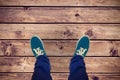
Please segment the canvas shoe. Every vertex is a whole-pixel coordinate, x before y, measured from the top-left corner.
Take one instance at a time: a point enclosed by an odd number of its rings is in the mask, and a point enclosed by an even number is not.
[[[84,36],[80,38],[77,43],[76,48],[74,55],[74,56],[79,55],[83,57],[83,59],[86,55],[88,51],[89,47],[90,40],[88,36]]]
[[[37,36],[33,36],[30,41],[31,47],[33,53],[36,58],[40,55],[46,55],[46,53],[44,49],[44,45],[41,39],[39,39],[41,38]]]

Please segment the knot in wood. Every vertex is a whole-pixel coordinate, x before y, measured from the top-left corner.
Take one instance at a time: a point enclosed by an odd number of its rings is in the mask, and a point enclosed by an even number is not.
[[[64,35],[68,36],[66,37],[73,36],[73,32],[70,32],[70,30],[68,30],[64,32]]]
[[[19,35],[23,32],[19,31],[14,32],[18,35]]]
[[[118,54],[118,50],[113,47],[114,48],[111,48],[110,52],[110,56],[120,56]]]
[[[77,12],[75,15],[76,17],[80,16]]]
[[[85,31],[85,35],[89,35],[87,36],[92,37],[94,35],[92,29],[89,30],[88,29],[86,33]]]
[[[24,7],[24,10],[29,10],[29,7]]]
[[[99,80],[99,77],[96,76],[92,76],[92,80]]]

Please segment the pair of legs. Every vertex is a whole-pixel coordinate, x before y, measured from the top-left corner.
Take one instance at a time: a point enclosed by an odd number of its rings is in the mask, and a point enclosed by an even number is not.
[[[32,36],[31,42],[31,46],[34,56],[36,57],[36,61],[34,70],[32,78],[32,80],[52,80],[52,78],[50,74],[50,68],[51,70],[50,62],[47,56],[46,57],[46,52],[45,52],[43,44],[40,38],[36,36],[34,36],[33,38]],[[86,72],[86,69],[84,61],[84,57],[85,57],[89,47],[89,38],[85,36],[82,37],[82,38],[78,40],[78,43],[77,43],[75,52],[71,60],[69,70],[70,68],[70,73],[68,79],[69,80],[88,80],[88,76]]]

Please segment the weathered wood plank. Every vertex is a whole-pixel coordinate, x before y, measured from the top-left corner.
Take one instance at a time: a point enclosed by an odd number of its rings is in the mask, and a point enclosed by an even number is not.
[[[120,0],[86,0],[88,1],[82,0],[26,0],[28,1],[24,0],[0,0],[0,5],[3,6],[120,6]]]
[[[120,58],[118,57],[89,57],[85,58],[85,60],[88,74],[89,72],[96,73],[119,73],[120,71],[120,64],[119,66],[120,60],[119,60]],[[35,58],[33,57],[0,57],[0,72],[33,72],[34,67],[33,67],[35,62]],[[50,58],[51,66],[51,72],[69,72],[69,64],[71,57],[48,57]]]
[[[120,24],[0,24],[0,39],[30,39],[30,37],[34,35],[38,35],[43,39],[78,39],[83,35],[87,35],[92,39],[120,39]],[[9,32],[9,37],[8,35]]]
[[[29,40],[0,40],[0,56],[33,56],[30,46]],[[43,40],[45,46],[45,50],[46,50],[48,56],[72,56],[75,50],[76,45],[77,41],[78,40]],[[90,48],[88,53],[87,56],[120,56],[120,41],[91,41],[90,44]]]
[[[31,80],[32,73],[0,73],[0,79],[3,80]],[[89,78],[89,80],[97,80],[95,79],[100,80],[119,80],[120,79],[120,75],[118,74],[88,74]],[[69,75],[68,73],[51,73],[53,80],[67,80]]]
[[[69,22],[76,23],[120,23],[120,13],[119,15],[120,11],[118,6],[118,8],[112,8],[104,7],[100,8],[96,7],[78,7],[80,8],[73,7],[75,8],[69,7],[71,8],[67,7],[0,7],[0,14],[1,12],[0,18],[0,22],[23,22],[27,23],[25,22],[41,23],[71,23]]]

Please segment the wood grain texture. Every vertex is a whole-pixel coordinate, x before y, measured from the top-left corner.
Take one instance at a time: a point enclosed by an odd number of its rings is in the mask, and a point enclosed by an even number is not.
[[[120,39],[120,24],[0,24],[0,39],[29,39],[32,37],[30,36],[36,35],[40,36],[43,39],[78,39],[82,36],[84,35],[88,35],[91,39]],[[9,37],[8,35],[9,32]]]
[[[84,35],[88,35],[89,36],[91,40],[90,44],[90,48],[86,58],[85,59],[86,66],[88,75],[89,75],[89,80],[120,80],[120,34],[120,0],[0,0],[0,80],[31,80],[32,72],[33,72],[34,66],[36,60],[33,56],[32,52],[30,48],[30,44],[29,40],[33,35],[37,35],[41,37],[42,38],[45,45],[45,49],[50,60],[51,64],[51,74],[53,78],[53,80],[67,80],[69,73],[69,64],[73,54],[75,50],[75,48],[77,41],[80,37]]]
[[[33,56],[30,46],[30,44],[29,40],[0,40],[0,56]],[[77,41],[78,40],[43,40],[45,46],[45,50],[46,50],[48,56],[72,56],[75,50],[76,45]],[[110,57],[114,56],[112,57],[116,56],[120,56],[120,41],[91,41],[90,44],[90,48],[88,53],[87,56],[112,56]]]
[[[32,73],[0,73],[0,79],[3,80],[31,80]],[[88,74],[89,78],[89,80],[97,80],[95,79],[100,80],[119,80],[120,79],[120,75],[118,74]],[[53,80],[67,80],[69,75],[68,73],[51,73]]]
[[[90,73],[100,73],[98,72],[103,73],[119,73],[120,71],[120,67],[119,63],[120,63],[119,57],[88,57],[86,58],[85,59],[86,66],[87,68],[87,72]],[[1,57],[0,59],[0,63],[1,69],[0,67],[0,72],[33,72],[34,67],[35,59],[34,57]],[[69,72],[69,65],[71,57],[48,57],[50,58],[51,66],[51,72]]]
[[[100,7],[78,7],[80,8],[73,7],[75,8],[69,7],[0,7],[0,13],[1,13],[0,17],[0,21],[1,23],[4,22],[15,22],[22,23],[20,22],[29,23],[31,22],[36,23],[120,23],[120,14],[119,14],[120,12],[119,7],[115,8],[110,8],[104,7],[98,8]]]
[[[24,0],[0,0],[0,5],[3,6],[120,6],[120,0],[26,0],[28,1]]]

